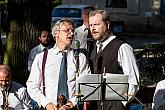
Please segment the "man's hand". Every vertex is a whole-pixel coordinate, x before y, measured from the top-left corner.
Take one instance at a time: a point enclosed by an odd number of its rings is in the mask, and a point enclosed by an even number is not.
[[[45,110],[57,110],[57,106],[52,103],[48,103],[45,108],[47,109]]]
[[[61,110],[71,110],[73,107],[72,101],[71,103],[70,101],[68,102],[60,108],[58,109]]]

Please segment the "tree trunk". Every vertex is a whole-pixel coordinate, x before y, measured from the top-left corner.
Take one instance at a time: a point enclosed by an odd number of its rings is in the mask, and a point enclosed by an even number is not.
[[[45,29],[49,31],[50,31],[51,21],[51,0],[8,0],[8,5],[7,3],[8,11],[8,20],[9,26],[7,38],[6,48],[4,54],[4,59],[3,63],[8,65],[11,67],[12,71],[12,76],[13,80],[23,84],[24,86],[26,81],[29,74],[28,71],[27,60],[28,62],[28,55],[30,51],[30,49],[37,45],[38,43],[38,35],[41,30]]]

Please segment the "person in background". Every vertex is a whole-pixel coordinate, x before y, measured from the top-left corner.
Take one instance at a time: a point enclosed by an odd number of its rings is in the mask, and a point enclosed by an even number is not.
[[[93,41],[89,27],[89,12],[93,10],[95,10],[95,8],[91,6],[89,7],[84,8],[82,18],[83,16],[83,25],[75,29],[75,34],[72,44],[73,49],[74,47],[74,41],[77,40],[80,42],[80,51],[86,55],[89,56],[91,51],[93,47],[92,48],[93,44]]]
[[[129,95],[134,96],[138,89],[139,75],[139,71],[136,62],[132,47],[125,42],[116,37],[111,30],[111,27],[110,14],[108,13],[104,10],[95,10],[90,12],[89,17],[89,24],[90,28],[93,38],[96,42],[96,44],[91,54],[91,57],[89,62],[90,64],[91,70],[93,74],[101,74],[105,71],[106,73],[119,74],[129,75],[128,78],[129,87],[128,92]],[[125,107],[121,101],[105,101],[103,105],[104,105],[104,110],[123,110],[126,108]],[[97,102],[97,106],[93,105],[90,107],[93,107],[88,110],[100,110],[101,105],[100,102]]]
[[[27,92],[26,88],[22,85],[16,82],[12,81],[11,80],[11,71],[9,67],[10,66],[4,65],[0,65],[0,109],[7,110],[32,110],[31,99]]]
[[[153,110],[165,110],[165,80],[162,80],[157,83],[157,84],[153,98],[153,102],[152,106]]]
[[[28,59],[28,71],[30,72],[32,64],[34,59],[37,54],[42,52],[43,50],[44,52],[45,47],[47,49],[51,47],[49,44],[49,40],[50,42],[49,37],[49,32],[45,30],[42,30],[44,31],[40,31],[42,32],[40,33],[38,38],[40,43],[39,45],[30,50],[29,56]]]
[[[46,52],[43,52],[39,54],[37,54],[32,65],[31,71],[28,79],[26,85],[27,83],[27,88],[28,92],[32,99],[34,99],[40,105],[47,110],[57,110],[57,108],[60,110],[72,110],[77,103],[76,100],[76,96],[74,96],[76,83],[76,76],[77,76],[76,72],[77,62],[74,56],[73,48],[71,50],[70,46],[72,42],[74,34],[74,26],[72,21],[68,19],[62,19],[60,20],[59,20],[53,25],[52,30],[52,34],[54,37],[56,41],[56,43],[54,47],[48,50],[47,54],[47,58],[45,64],[45,69],[41,68],[43,67],[43,61],[45,53]],[[84,54],[80,53],[79,56],[79,71],[80,75],[79,77],[84,74],[90,74],[91,72],[89,66],[88,66],[86,58]],[[60,104],[59,100],[60,100],[61,96],[65,98],[66,103]],[[62,73],[65,69],[65,74],[63,72],[63,75],[68,75],[66,76],[61,78]],[[63,87],[61,92],[58,91],[62,88],[59,87]],[[65,67],[63,61],[65,58]],[[62,80],[63,78],[63,82],[59,82]],[[59,105],[63,105],[60,108]],[[60,86],[61,83],[62,85]]]

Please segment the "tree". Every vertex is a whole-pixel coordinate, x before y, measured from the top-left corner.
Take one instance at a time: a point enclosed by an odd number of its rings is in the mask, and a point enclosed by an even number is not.
[[[20,83],[25,84],[26,81],[29,74],[27,68],[28,55],[31,48],[35,46],[38,42],[37,41],[39,32],[44,29],[46,29],[50,31],[51,21],[51,1],[49,0],[8,0],[7,6],[8,8],[8,19],[7,21],[9,25],[8,27],[7,36],[6,48],[4,54],[4,59],[3,63],[8,65],[11,67],[13,74],[12,73],[13,80],[14,80]]]
[[[62,4],[62,0],[52,0],[52,8],[58,5]]]

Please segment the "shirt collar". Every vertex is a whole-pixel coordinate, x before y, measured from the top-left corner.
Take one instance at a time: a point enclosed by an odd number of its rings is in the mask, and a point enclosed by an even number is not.
[[[97,48],[98,48],[100,43],[102,43],[103,46],[102,47],[103,50],[107,45],[108,43],[112,41],[112,40],[116,38],[116,36],[114,35],[110,35],[110,37],[106,40],[102,42],[98,41],[96,43]]]
[[[55,54],[59,54],[61,51],[57,46],[57,44],[55,44],[53,48],[54,50],[55,48]],[[64,52],[67,52],[71,50],[71,48],[66,49],[68,50],[64,50]]]
[[[84,24],[81,26],[82,30],[86,31],[87,29],[87,28]]]
[[[44,48],[48,48],[46,47],[44,47],[41,43],[39,46],[42,51]]]

